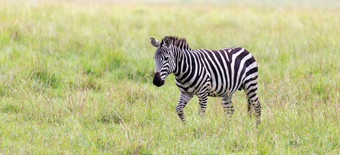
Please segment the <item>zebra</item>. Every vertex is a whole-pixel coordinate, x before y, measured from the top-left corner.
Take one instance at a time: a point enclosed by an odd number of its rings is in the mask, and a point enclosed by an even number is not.
[[[170,74],[174,73],[176,84],[180,90],[180,96],[176,108],[176,112],[183,124],[185,124],[183,109],[192,97],[195,95],[199,98],[199,115],[204,115],[207,103],[208,96],[222,98],[222,105],[226,114],[227,114],[230,118],[234,111],[232,100],[232,96],[235,91],[243,89],[247,95],[248,103],[248,112],[249,114],[253,113],[256,118],[256,125],[260,124],[261,108],[260,102],[257,95],[257,87],[258,69],[257,64],[254,58],[246,49],[239,47],[229,47],[215,50],[207,49],[200,49],[192,50],[189,46],[185,38],[180,38],[173,36],[165,36],[161,42],[150,36],[150,41],[153,46],[157,48],[153,57],[155,62],[155,69],[154,73],[153,84],[158,87],[162,86],[166,77]]]

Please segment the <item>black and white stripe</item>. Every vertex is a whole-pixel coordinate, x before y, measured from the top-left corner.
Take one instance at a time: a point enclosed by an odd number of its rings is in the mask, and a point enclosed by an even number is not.
[[[257,93],[257,84],[258,70],[256,62],[254,58],[246,49],[239,47],[230,47],[216,50],[202,49],[191,50],[185,39],[169,36],[171,37],[165,36],[160,43],[155,38],[150,38],[151,44],[157,48],[154,56],[155,62],[155,73],[153,83],[157,86],[161,86],[164,84],[164,80],[169,74],[174,73],[176,84],[181,92],[178,103],[176,107],[176,111],[182,121],[185,122],[184,118],[183,109],[191,98],[195,95],[199,97],[199,103],[200,107],[199,114],[204,114],[206,107],[208,96],[217,97],[222,97],[222,104],[227,114],[231,115],[234,110],[232,103],[232,95],[235,91],[243,89],[246,92],[248,100],[248,111],[253,112],[257,119],[257,124],[260,123],[261,108]]]

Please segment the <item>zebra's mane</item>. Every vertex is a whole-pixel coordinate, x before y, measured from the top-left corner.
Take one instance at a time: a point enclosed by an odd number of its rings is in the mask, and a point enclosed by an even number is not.
[[[177,47],[181,49],[184,49],[191,50],[191,49],[188,44],[185,38],[181,38],[174,36],[168,36],[168,38],[171,42],[172,45]],[[161,43],[161,46],[164,42],[164,38]]]

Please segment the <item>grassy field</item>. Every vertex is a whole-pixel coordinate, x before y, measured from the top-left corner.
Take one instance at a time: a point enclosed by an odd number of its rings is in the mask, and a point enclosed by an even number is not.
[[[307,6],[235,4],[213,4],[209,5],[186,3],[182,4],[92,3],[64,2],[24,3],[0,2],[0,154],[32,153],[37,154],[72,153],[183,154],[213,154],[217,153],[258,154],[311,154],[340,154],[340,132],[339,127],[340,95],[340,6],[336,5],[320,7],[314,6]],[[231,46],[242,46],[249,50],[259,62],[259,96],[263,107],[262,124],[256,128],[254,118],[249,118],[246,111],[246,100],[244,92],[237,92],[233,99],[235,112],[231,120],[225,117],[219,98],[209,98],[206,117],[202,118],[198,116],[198,98],[191,100],[185,110],[187,125],[183,126],[175,112],[179,91],[174,82],[174,76],[169,76],[164,86],[159,89],[152,85],[154,48],[149,43],[149,35],[161,40],[164,35],[174,35],[185,37],[192,48],[209,48],[213,49]]]

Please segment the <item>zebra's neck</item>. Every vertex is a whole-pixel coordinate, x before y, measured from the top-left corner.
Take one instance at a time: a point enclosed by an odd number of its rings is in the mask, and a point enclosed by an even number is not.
[[[176,68],[175,69],[174,74],[179,80],[186,72],[191,71],[193,66],[189,64],[191,64],[193,60],[192,61],[193,56],[192,55],[192,51],[189,49],[183,49],[177,48],[174,53],[175,53],[174,57],[175,57]]]

